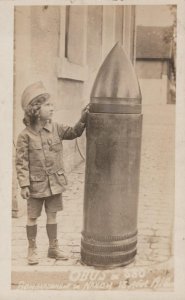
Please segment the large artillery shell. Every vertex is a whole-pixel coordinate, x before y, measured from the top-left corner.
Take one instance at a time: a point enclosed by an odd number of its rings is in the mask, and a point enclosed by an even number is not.
[[[131,64],[121,47],[117,44],[108,55],[101,67],[94,84],[91,95],[91,108],[88,120],[87,129],[86,167],[85,178],[84,211],[84,220],[81,245],[81,256],[82,262],[88,265],[98,266],[106,268],[125,265],[133,261],[136,254],[137,234],[137,216],[140,162],[141,134],[142,119],[141,114],[141,96],[140,91],[135,73]]]

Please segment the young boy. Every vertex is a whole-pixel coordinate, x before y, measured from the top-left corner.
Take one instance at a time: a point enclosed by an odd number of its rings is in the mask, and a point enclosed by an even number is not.
[[[38,260],[36,248],[37,219],[41,214],[42,207],[44,203],[47,217],[47,221],[46,228],[49,241],[48,257],[63,260],[67,259],[62,253],[58,246],[57,235],[57,224],[56,219],[57,211],[63,210],[62,203],[62,193],[65,189],[65,185],[67,184],[66,177],[64,172],[63,157],[62,140],[71,140],[81,136],[85,128],[87,115],[88,111],[87,107],[82,111],[82,115],[79,121],[74,127],[64,126],[60,124],[52,122],[53,109],[53,105],[50,100],[50,96],[46,91],[42,82],[36,82],[25,89],[22,96],[22,105],[25,115],[23,121],[26,127],[20,134],[17,141],[16,158],[16,166],[18,182],[21,188],[21,196],[27,200],[27,224],[26,228],[29,245],[28,250],[28,264],[37,264]]]

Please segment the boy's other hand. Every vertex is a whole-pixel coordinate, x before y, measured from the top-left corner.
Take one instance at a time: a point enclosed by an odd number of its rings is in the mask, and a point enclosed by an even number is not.
[[[81,113],[81,117],[80,121],[83,123],[86,123],[88,112],[89,114],[89,110],[90,104],[89,104],[87,105],[86,105],[84,109],[83,109]]]
[[[29,187],[22,187],[21,190],[21,194],[22,198],[27,200],[27,198],[28,200],[30,196],[30,192]]]

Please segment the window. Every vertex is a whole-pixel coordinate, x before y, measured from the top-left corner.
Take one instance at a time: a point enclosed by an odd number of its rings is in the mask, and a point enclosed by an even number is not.
[[[62,6],[60,9],[60,26],[59,49],[59,57],[57,63],[58,78],[69,79],[81,81],[85,81],[87,76],[86,53],[86,40],[87,36],[86,32],[87,28],[87,7],[83,5],[79,6],[71,5],[73,6]]]

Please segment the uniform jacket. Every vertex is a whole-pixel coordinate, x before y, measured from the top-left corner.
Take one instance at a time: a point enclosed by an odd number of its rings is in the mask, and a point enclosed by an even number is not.
[[[67,183],[64,171],[63,158],[63,151],[62,140],[72,140],[82,135],[86,124],[79,122],[74,127],[64,126],[57,123],[48,123],[38,132],[34,131],[31,127],[26,127],[20,134],[17,141],[16,156],[16,164],[17,176],[20,187],[28,186],[30,189],[30,196],[37,198],[46,197],[63,192]]]

